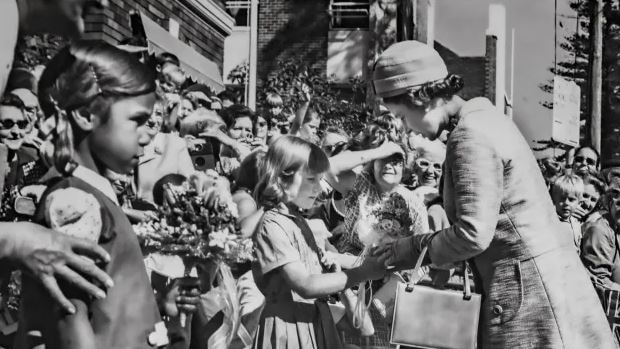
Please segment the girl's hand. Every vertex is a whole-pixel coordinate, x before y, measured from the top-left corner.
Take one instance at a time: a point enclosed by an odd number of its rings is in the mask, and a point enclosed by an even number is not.
[[[320,260],[322,265],[331,272],[338,272],[342,270],[342,268],[340,264],[337,259],[337,256],[333,253],[328,251],[324,251],[322,254],[321,260]]]
[[[145,222],[153,220],[159,220],[158,214],[156,212],[152,211],[141,211],[142,221]]]
[[[187,278],[175,279],[168,287],[165,291],[164,295],[159,299],[160,307],[162,314],[166,316],[174,317],[178,316],[181,311],[187,314],[195,312],[200,301],[199,279],[189,277]]]
[[[181,311],[188,314],[195,312],[200,301],[200,279],[191,277],[179,279],[179,296],[175,299],[177,308]]]

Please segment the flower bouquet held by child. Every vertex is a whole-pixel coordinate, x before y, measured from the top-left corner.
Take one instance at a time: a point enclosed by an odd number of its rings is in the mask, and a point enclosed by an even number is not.
[[[162,179],[155,187],[162,187],[161,195],[163,199],[158,219],[140,223],[134,227],[145,252],[179,257],[183,260],[184,270],[182,277],[198,276],[193,271],[196,266],[209,268],[208,279],[202,291],[208,291],[217,276],[219,285],[233,285],[230,265],[246,262],[252,259],[253,247],[251,239],[242,239],[237,221],[237,209],[230,198],[213,195],[218,176],[210,171],[208,175],[198,174],[178,185]],[[231,300],[235,299],[236,290],[230,289]],[[182,312],[180,318],[182,326],[185,321],[185,316]],[[204,187],[204,182],[211,183]]]

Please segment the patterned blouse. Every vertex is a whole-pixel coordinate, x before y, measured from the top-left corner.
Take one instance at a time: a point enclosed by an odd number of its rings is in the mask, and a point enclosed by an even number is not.
[[[403,186],[399,185],[395,190],[389,193],[381,194],[371,178],[371,174],[363,170],[356,178],[353,188],[347,195],[345,199],[345,231],[336,247],[340,253],[350,253],[358,256],[364,250],[364,244],[360,238],[360,235],[368,234],[369,230],[383,237],[392,238],[403,237],[419,233],[427,233],[429,230],[427,209],[421,199]]]

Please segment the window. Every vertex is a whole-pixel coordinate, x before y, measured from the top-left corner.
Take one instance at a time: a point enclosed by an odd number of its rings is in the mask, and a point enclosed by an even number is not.
[[[369,0],[362,1],[334,0],[330,0],[330,7],[329,11],[331,15],[331,28],[336,29],[367,29],[369,26]]]
[[[250,1],[246,0],[244,1],[226,1],[226,5],[227,11],[235,20],[235,26],[249,26],[249,17]]]

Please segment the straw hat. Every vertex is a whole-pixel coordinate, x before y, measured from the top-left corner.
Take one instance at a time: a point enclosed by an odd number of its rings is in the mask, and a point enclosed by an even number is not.
[[[377,97],[390,97],[405,93],[409,88],[431,82],[446,78],[448,73],[445,63],[438,53],[431,47],[424,43],[416,41],[402,41],[394,44],[384,51],[376,61],[373,73],[373,84]]]

